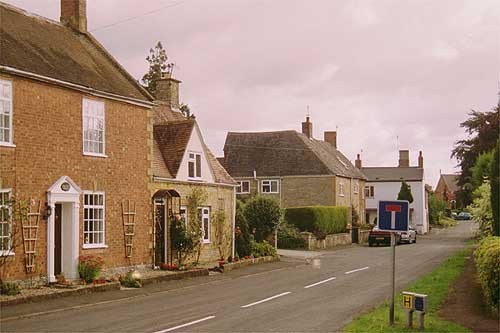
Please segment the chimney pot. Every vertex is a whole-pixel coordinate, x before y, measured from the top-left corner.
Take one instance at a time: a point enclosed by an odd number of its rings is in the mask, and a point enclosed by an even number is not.
[[[363,168],[362,167],[362,160],[360,158],[360,154],[357,154],[357,159],[355,161],[355,167],[359,169]]]
[[[82,33],[87,33],[87,17],[86,10],[87,4],[86,0],[61,0],[60,6],[61,11],[60,22]]]
[[[325,131],[324,134],[324,141],[329,143],[330,144],[335,148],[337,148],[337,132],[335,131]]]
[[[306,116],[306,121],[304,122],[302,122],[302,133],[308,137],[308,138],[312,138],[313,131],[312,126],[312,122],[310,122],[310,117],[308,116]]]
[[[418,162],[418,168],[423,168],[424,161],[422,151],[419,151]]]
[[[157,100],[167,102],[172,109],[180,109],[179,98],[179,85],[180,81],[172,77],[171,73],[163,72],[160,79],[156,83],[156,88],[155,97]]]
[[[400,150],[399,153],[399,163],[398,167],[409,167],[409,150]]]

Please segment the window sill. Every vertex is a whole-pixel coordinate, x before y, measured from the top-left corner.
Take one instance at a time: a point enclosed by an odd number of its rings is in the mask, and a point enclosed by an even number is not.
[[[0,147],[4,147],[15,148],[16,146],[15,144],[7,142],[0,142]]]
[[[261,192],[261,194],[279,194],[279,192]]]
[[[250,194],[250,192],[237,192],[236,194],[240,195],[241,194]]]
[[[15,253],[11,251],[6,251],[2,250],[1,252],[0,250],[0,257],[13,256],[15,256]]]
[[[108,245],[102,244],[83,244],[82,248],[85,249],[97,249],[108,248]]]
[[[102,158],[106,158],[109,157],[105,154],[103,154],[93,153],[83,152],[83,155],[86,156],[95,157]]]
[[[212,242],[208,240],[203,240],[202,243],[205,244],[209,244]]]
[[[345,194],[339,194],[339,197],[345,197]]]

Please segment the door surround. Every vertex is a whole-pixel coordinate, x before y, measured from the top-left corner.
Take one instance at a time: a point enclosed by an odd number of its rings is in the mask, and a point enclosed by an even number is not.
[[[70,228],[63,231],[62,250],[64,258],[62,261],[62,272],[67,279],[78,279],[78,269],[77,271],[79,250],[79,227],[80,195],[82,191],[70,177],[66,176],[62,176],[47,190],[47,201],[48,205],[51,209],[52,213],[48,218],[47,225],[47,275],[49,283],[57,281],[54,273],[55,253],[55,204],[62,204],[63,215],[62,228]]]

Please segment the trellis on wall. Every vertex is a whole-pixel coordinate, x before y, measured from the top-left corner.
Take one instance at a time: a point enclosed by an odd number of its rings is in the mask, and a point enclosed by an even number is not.
[[[39,223],[41,215],[41,201],[39,200],[38,202],[34,201],[30,201],[30,203],[26,210],[28,212],[25,214],[21,214],[20,220],[21,220],[22,235],[23,239],[25,265],[26,273],[30,274],[35,273],[36,268],[35,264],[36,254],[36,246]],[[24,208],[20,207],[18,208],[21,210]]]
[[[136,206],[135,202],[131,202],[131,200],[122,201],[122,215],[124,236],[125,250],[125,257],[128,258],[132,257],[133,242],[135,235],[135,226]]]

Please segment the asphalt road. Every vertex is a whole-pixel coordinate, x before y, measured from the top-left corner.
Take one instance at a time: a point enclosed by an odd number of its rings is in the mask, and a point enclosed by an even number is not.
[[[1,308],[0,332],[104,332],[222,332],[337,332],[357,314],[385,300],[390,294],[390,247],[351,246],[336,250],[322,252],[321,258],[304,260],[293,259],[241,269],[218,275],[182,281],[175,281],[150,286],[137,290],[117,291],[48,301],[41,303],[26,304]],[[412,281],[436,267],[442,260],[465,246],[472,234],[473,224],[469,222],[460,222],[458,226],[450,229],[437,231],[430,235],[418,237],[416,244],[397,246],[396,281],[398,289],[402,289]]]

